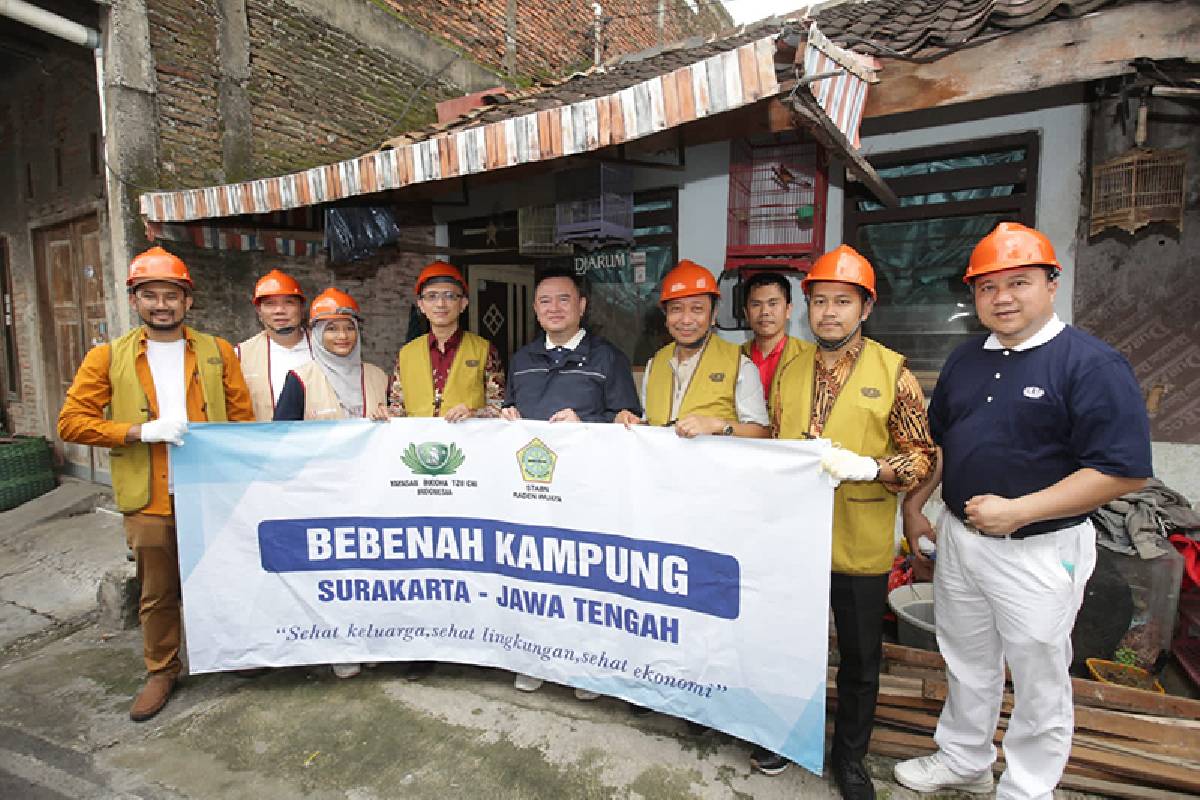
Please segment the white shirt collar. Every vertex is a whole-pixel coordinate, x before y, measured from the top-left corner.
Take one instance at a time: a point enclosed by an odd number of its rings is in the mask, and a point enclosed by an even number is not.
[[[585,329],[581,328],[574,336],[562,345],[553,344],[547,334],[545,342],[545,346],[547,350],[552,350],[561,347],[573,351],[577,348],[584,338],[586,333]]]
[[[1064,330],[1066,326],[1055,313],[1037,333],[1015,346],[1007,347],[1001,344],[993,332],[985,341],[982,347],[986,350],[1007,350],[1022,352],[1046,344]]]

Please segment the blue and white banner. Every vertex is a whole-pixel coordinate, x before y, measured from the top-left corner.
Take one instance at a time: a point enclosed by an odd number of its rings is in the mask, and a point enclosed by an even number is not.
[[[828,443],[678,437],[669,429],[564,423],[396,419],[384,424],[365,421],[194,425],[172,457],[189,666],[192,672],[309,664],[401,660],[449,661],[494,666],[609,695],[699,722],[782,753],[816,773],[823,767],[832,486],[818,465]]]

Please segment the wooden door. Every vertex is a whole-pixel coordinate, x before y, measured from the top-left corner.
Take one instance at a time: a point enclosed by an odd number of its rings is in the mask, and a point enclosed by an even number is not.
[[[470,329],[496,345],[506,372],[511,354],[531,340],[534,334],[534,318],[532,308],[534,274],[531,267],[476,265],[468,268]]]
[[[83,357],[90,348],[109,340],[100,249],[98,218],[92,215],[35,232],[35,253],[38,267],[39,295],[45,317],[44,368],[52,425]],[[108,471],[108,453],[106,449],[95,450],[88,446],[59,442],[69,472],[90,479],[104,478]]]

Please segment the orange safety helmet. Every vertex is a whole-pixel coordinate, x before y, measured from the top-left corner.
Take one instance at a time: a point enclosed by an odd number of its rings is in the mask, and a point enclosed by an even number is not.
[[[807,296],[810,283],[821,281],[830,281],[847,283],[859,286],[866,290],[873,300],[877,299],[875,274],[870,262],[854,249],[844,244],[818,258],[801,283],[802,289]]]
[[[350,295],[332,287],[323,291],[313,300],[310,311],[309,322],[313,323],[324,320],[339,319],[353,319],[361,322],[361,317],[359,305]]]
[[[688,259],[683,259],[669,272],[663,278],[660,297],[660,304],[676,299],[707,294],[719,299],[720,293],[716,280],[708,269]]]
[[[188,268],[182,260],[159,246],[155,246],[135,257],[130,264],[126,286],[132,288],[142,283],[154,281],[165,281],[186,287],[190,291],[193,285]]]
[[[459,284],[462,289],[466,290],[466,283],[461,272],[454,266],[446,262],[438,260],[427,265],[420,273],[416,281],[415,293],[419,295],[427,282],[436,278],[448,278]]]
[[[264,298],[271,296],[297,296],[304,302],[305,296],[298,282],[291,276],[277,269],[273,269],[256,282],[253,301],[257,306]]]
[[[1039,231],[1016,222],[1002,222],[976,245],[971,255],[968,268],[963,278],[965,284],[982,275],[1019,267],[1036,266],[1049,267],[1052,280],[1060,274],[1061,268],[1049,239]]]

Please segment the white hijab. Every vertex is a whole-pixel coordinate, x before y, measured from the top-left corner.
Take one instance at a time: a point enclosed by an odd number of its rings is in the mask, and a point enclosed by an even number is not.
[[[361,357],[361,330],[358,320],[351,319],[359,335],[351,352],[344,356],[338,356],[327,349],[324,344],[324,332],[331,320],[321,320],[315,323],[311,340],[313,359],[321,369],[334,391],[342,408],[352,417],[363,417],[365,401],[363,382],[364,378]]]

